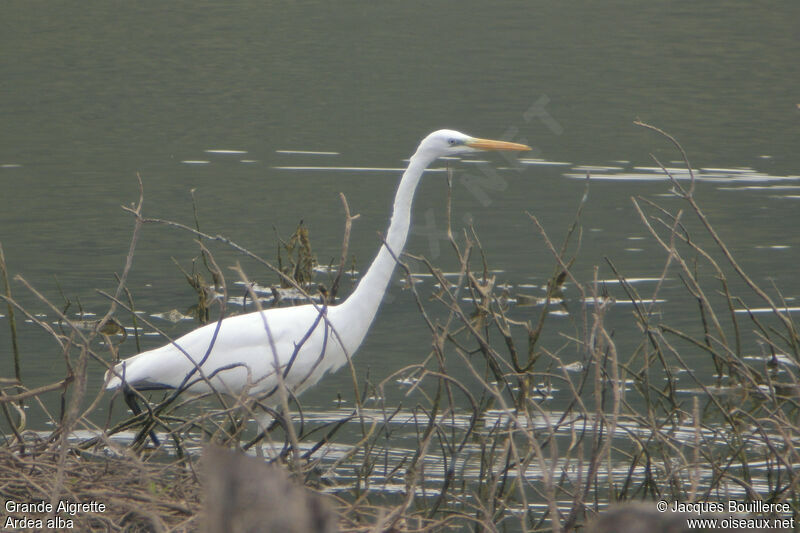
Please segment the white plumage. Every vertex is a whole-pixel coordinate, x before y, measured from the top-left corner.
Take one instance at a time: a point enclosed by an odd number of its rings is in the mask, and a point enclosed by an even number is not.
[[[420,143],[399,183],[385,243],[352,294],[340,304],[327,307],[312,304],[283,308],[277,308],[230,317],[201,327],[164,346],[138,354],[120,362],[106,373],[106,389],[117,389],[124,383],[139,390],[178,388],[198,393],[208,392],[212,388],[226,394],[268,395],[276,390],[278,382],[275,370],[277,361],[287,386],[296,395],[314,384],[327,372],[332,372],[344,365],[360,346],[376,314],[393,272],[397,258],[401,254],[408,234],[414,192],[425,169],[437,158],[481,150],[528,150],[527,145],[474,138],[452,130],[439,130],[429,135]]]

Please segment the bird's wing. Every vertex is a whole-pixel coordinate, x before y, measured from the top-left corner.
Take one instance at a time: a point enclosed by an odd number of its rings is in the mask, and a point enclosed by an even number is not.
[[[197,392],[208,391],[212,386],[223,392],[238,394],[247,387],[265,390],[275,378],[274,373],[276,355],[280,366],[284,369],[291,363],[291,373],[288,377],[303,381],[303,372],[312,373],[328,347],[333,346],[325,332],[325,320],[319,317],[319,311],[311,304],[289,308],[281,308],[231,317],[199,328],[162,347],[138,354],[117,364],[107,377],[106,388],[113,389],[122,385],[122,380],[138,389],[190,387]]]

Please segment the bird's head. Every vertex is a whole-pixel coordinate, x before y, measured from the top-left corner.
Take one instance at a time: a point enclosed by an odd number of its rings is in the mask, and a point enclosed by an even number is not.
[[[531,150],[529,146],[517,143],[476,138],[454,130],[442,129],[429,134],[420,144],[418,151],[425,151],[435,158],[446,156],[453,156],[483,151],[526,151]]]

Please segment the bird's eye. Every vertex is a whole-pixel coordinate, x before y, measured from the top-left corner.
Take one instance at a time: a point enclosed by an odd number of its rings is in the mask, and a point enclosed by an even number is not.
[[[452,138],[451,137],[448,141],[449,145],[451,146],[455,146],[457,143],[456,139]]]

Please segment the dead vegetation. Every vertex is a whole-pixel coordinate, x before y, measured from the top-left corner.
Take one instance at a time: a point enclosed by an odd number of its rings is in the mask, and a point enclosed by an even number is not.
[[[399,257],[401,274],[410,279],[422,266],[439,286],[434,292],[422,294],[413,282],[407,283],[431,337],[429,354],[378,382],[361,379],[352,367],[353,405],[317,419],[290,396],[273,432],[259,436],[247,423],[257,402],[248,398],[167,396],[159,401],[141,396],[142,412],[113,424],[94,415],[98,404],[110,401],[86,375],[90,364],[106,368],[119,358],[119,338],[109,324],[124,324],[137,343],[141,329],[160,330],[137,314],[126,281],[142,224],[161,224],[184,231],[196,239],[202,253],[186,276],[201,303],[201,315],[211,320],[228,315],[229,282],[210,251],[210,243],[234,248],[278,276],[279,284],[305,293],[313,260],[307,233],[301,231],[285,245],[292,264],[275,266],[224,237],[200,232],[200,227],[143,216],[143,195],[132,212],[135,221],[128,258],[106,313],[88,329],[18,276],[15,290],[31,291],[58,326],[17,303],[8,281],[3,285],[14,360],[23,357],[16,341],[15,316],[25,316],[50,335],[67,364],[63,380],[31,390],[16,376],[0,381],[0,404],[6,428],[0,454],[0,497],[18,502],[101,502],[106,511],[75,513],[75,527],[84,531],[194,531],[202,528],[204,477],[197,474],[200,446],[208,442],[251,452],[267,461],[286,465],[295,480],[328,495],[342,531],[574,531],[612,503],[632,501],[757,501],[790,504],[793,519],[800,509],[799,335],[779,290],[763,288],[743,271],[697,202],[693,183],[669,177],[678,202],[660,204],[643,197],[631,199],[644,227],[663,252],[663,271],[649,293],[643,295],[608,258],[602,267],[613,271],[629,305],[637,336],[625,340],[625,350],[606,320],[615,303],[598,279],[581,280],[573,272],[579,249],[585,195],[562,244],[553,243],[541,222],[530,213],[532,231],[542,237],[554,267],[542,298],[528,298],[497,287],[474,230],[458,235],[448,226],[449,243],[460,267],[457,278],[447,277],[425,257]],[[668,279],[679,279],[693,327],[675,326],[659,312],[659,298]],[[342,257],[327,297],[333,303],[346,262],[351,216],[344,201],[347,216]],[[24,424],[31,409],[39,410],[54,424],[51,430],[35,431]],[[553,311],[567,308],[573,325],[554,322]],[[514,312],[523,304],[536,304],[526,320]],[[55,409],[42,398],[59,391],[61,405]],[[151,431],[162,436],[158,451],[147,445]],[[695,370],[711,361],[714,376]],[[67,513],[39,513],[44,519]],[[236,281],[248,282],[239,268]],[[0,249],[3,279],[8,279]]]

